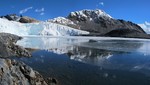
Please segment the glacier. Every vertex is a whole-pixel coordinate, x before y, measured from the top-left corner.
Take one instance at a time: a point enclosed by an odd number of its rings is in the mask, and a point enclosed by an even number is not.
[[[11,21],[4,19],[0,18],[0,32],[15,34],[21,36],[31,36],[35,35],[35,36],[39,35],[44,36],[73,36],[83,34],[89,34],[89,32],[76,29],[66,26],[50,22],[46,22],[32,23],[21,23],[13,21]]]

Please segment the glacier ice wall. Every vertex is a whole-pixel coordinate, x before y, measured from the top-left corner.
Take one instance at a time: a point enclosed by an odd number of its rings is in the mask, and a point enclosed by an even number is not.
[[[2,32],[14,34],[22,36],[38,35],[55,36],[72,36],[82,34],[89,34],[89,32],[84,31],[76,29],[66,26],[54,23],[48,22],[31,23],[27,23],[25,24],[13,21],[9,21],[5,19],[1,19],[0,17],[0,32]]]

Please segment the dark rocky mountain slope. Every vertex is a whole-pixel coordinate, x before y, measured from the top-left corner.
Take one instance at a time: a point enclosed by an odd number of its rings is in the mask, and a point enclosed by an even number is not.
[[[145,33],[143,29],[139,26],[136,24],[129,21],[128,21],[117,19],[112,18],[112,17],[103,11],[101,10],[83,10],[81,11],[71,12],[67,18],[71,20],[80,27],[81,30],[86,30],[91,32],[92,33],[97,33],[104,34],[111,31],[119,28],[124,29],[134,29],[142,33]]]

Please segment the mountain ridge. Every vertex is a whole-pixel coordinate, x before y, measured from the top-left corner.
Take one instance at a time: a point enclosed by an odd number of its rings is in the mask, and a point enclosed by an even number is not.
[[[91,33],[86,36],[111,36],[112,38],[112,35],[108,35],[108,34],[112,34],[113,33],[110,33],[112,30],[114,35],[114,32],[118,33],[119,32],[122,32],[115,36],[116,37],[131,37],[140,38],[144,37],[145,38],[149,38],[149,34],[148,36],[145,31],[137,24],[134,23],[130,21],[126,21],[122,19],[115,19],[105,12],[101,10],[97,9],[95,10],[84,10],[72,12],[66,17],[60,18],[60,17],[53,19],[49,20],[49,22],[57,23],[59,24],[66,25],[72,27],[76,29],[78,29],[90,32]],[[65,22],[65,21],[69,21],[72,22],[68,24],[63,22]],[[123,33],[123,32],[127,33],[123,35],[129,35],[127,36],[122,36],[122,34],[121,33]]]
[[[117,32],[123,32],[127,33],[123,35],[127,35],[130,34],[130,36],[125,36],[134,38],[132,37],[138,38],[137,36],[139,35],[143,35],[139,37],[140,38],[149,38],[150,36],[146,34],[146,33],[139,25],[134,23],[130,21],[126,21],[122,19],[115,19],[108,14],[104,11],[99,9],[94,10],[84,9],[86,10],[82,10],[69,13],[68,16],[64,17],[59,17],[52,19],[47,20],[46,22],[54,23],[70,27],[76,29],[77,29],[81,30],[86,31],[91,33],[86,35],[99,36],[113,36],[107,34],[113,34],[109,32],[114,32],[118,33],[118,35],[114,37],[124,37],[121,35],[122,34]],[[26,19],[22,21],[21,20],[22,17],[24,17],[25,16],[21,16],[13,15],[13,17],[11,15],[8,19],[8,21],[10,17],[12,18],[11,21],[15,21],[23,23],[32,23],[41,22],[37,20],[29,17],[26,17]],[[3,18],[7,19],[7,17],[5,16],[0,17]],[[8,14],[7,16],[9,16]]]
[[[40,21],[33,18],[26,16],[21,16],[23,15],[18,16],[17,14],[6,14],[8,15],[0,16],[0,18],[7,19],[11,21],[15,21],[23,23],[33,23],[38,22]]]

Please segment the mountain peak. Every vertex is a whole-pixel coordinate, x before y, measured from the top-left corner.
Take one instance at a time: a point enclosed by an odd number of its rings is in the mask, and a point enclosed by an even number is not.
[[[112,18],[111,16],[102,10],[99,9],[93,10],[86,9],[84,10],[72,12],[69,14],[69,17],[73,17],[84,18],[89,18],[94,19],[99,17],[103,17]]]

